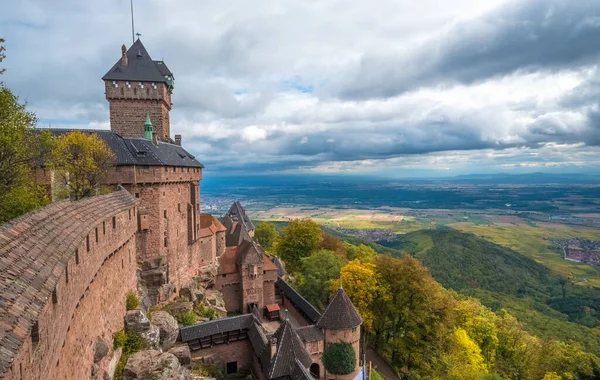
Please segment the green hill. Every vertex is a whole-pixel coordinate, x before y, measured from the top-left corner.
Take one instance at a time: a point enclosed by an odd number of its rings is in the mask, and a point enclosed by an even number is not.
[[[447,228],[439,228],[430,230],[422,230],[398,236],[395,241],[383,243],[390,248],[406,252],[420,259],[431,271],[435,279],[445,287],[478,298],[487,306],[495,310],[505,308],[526,324],[531,331],[542,337],[550,337],[566,340],[572,339],[580,342],[596,353],[600,353],[600,289],[575,285],[531,259],[513,250],[494,244],[474,235]]]

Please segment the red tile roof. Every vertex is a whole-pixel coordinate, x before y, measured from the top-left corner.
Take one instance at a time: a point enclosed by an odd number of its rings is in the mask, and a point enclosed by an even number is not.
[[[228,274],[237,273],[238,247],[227,247],[225,251],[219,258],[220,269],[219,272],[221,274]]]
[[[216,234],[217,232],[226,231],[225,227],[217,218],[212,215],[208,214],[200,214],[200,237],[208,237]]]
[[[281,310],[280,309],[279,305],[275,303],[276,304],[271,304],[266,306],[267,310],[269,313],[277,311]]]

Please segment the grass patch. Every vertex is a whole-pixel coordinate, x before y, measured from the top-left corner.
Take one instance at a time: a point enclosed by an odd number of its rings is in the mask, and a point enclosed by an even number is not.
[[[137,309],[140,303],[140,299],[139,298],[135,292],[131,292],[127,294],[126,303],[126,310],[132,310]]]
[[[600,240],[600,230],[595,229],[566,227],[560,228],[545,228],[526,226],[484,226],[462,225],[451,226],[458,230],[475,234],[497,244],[510,248],[523,254],[546,266],[555,272],[570,278],[575,284],[600,287],[600,269],[581,263],[572,262],[562,259],[558,249],[549,239],[573,237],[579,237],[594,240]]]

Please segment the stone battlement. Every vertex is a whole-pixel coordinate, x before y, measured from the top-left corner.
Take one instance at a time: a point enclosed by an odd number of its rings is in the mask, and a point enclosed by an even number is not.
[[[59,366],[70,329],[72,335],[80,335],[79,327],[74,321],[87,319],[88,329],[110,337],[114,331],[102,331],[117,329],[123,322],[118,313],[114,319],[110,314],[97,327],[90,317],[77,315],[83,308],[84,298],[95,280],[103,279],[114,283],[102,271],[103,267],[111,266],[124,273],[113,273],[121,282],[121,293],[135,289],[135,234],[137,229],[135,199],[124,189],[108,194],[77,201],[61,201],[13,220],[0,228],[0,377],[19,379],[53,378],[64,369],[78,367],[64,362]],[[91,356],[75,358],[81,364],[92,360]],[[105,291],[111,286],[98,281],[93,290],[99,286]],[[31,360],[38,364],[31,367]],[[100,304],[99,299],[91,302]]]

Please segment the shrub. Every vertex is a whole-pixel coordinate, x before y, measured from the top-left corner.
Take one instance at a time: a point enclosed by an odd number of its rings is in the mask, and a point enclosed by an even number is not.
[[[123,348],[123,352],[128,354],[133,353],[145,348],[146,344],[143,338],[139,333],[133,332],[126,333],[124,330],[119,330],[121,331],[116,332],[113,341],[113,345],[114,349],[121,347]]]
[[[139,297],[138,297],[136,293],[132,292],[131,292],[127,295],[126,302],[126,310],[132,310],[137,309],[140,303]]]
[[[224,378],[223,371],[222,367],[218,365],[214,364],[201,364],[200,362],[194,361],[191,366],[191,374],[198,375],[204,377],[211,377],[219,380]]]
[[[383,377],[374,369],[372,369],[371,374],[371,380],[383,380]]]
[[[342,343],[329,344],[327,345],[323,354],[323,362],[327,371],[333,374],[342,375],[351,373],[356,368],[356,358],[354,350],[351,344],[342,342]]]
[[[195,312],[192,310],[189,311],[184,313],[177,316],[177,321],[180,325],[184,326],[188,326],[193,325],[195,324],[197,320],[197,316]]]
[[[113,348],[116,349],[124,346],[127,340],[127,336],[123,329],[121,330],[116,332],[113,341]]]
[[[113,342],[114,350],[122,346],[122,354],[115,369],[114,380],[122,380],[122,373],[125,366],[130,355],[141,350],[146,348],[147,345],[144,339],[139,333],[134,332],[126,333],[123,329],[115,333]]]
[[[219,318],[219,316],[216,310],[209,308],[204,305],[204,302],[201,302],[196,305],[195,309],[194,309],[197,315],[201,317],[209,318],[209,320],[214,320]]]

